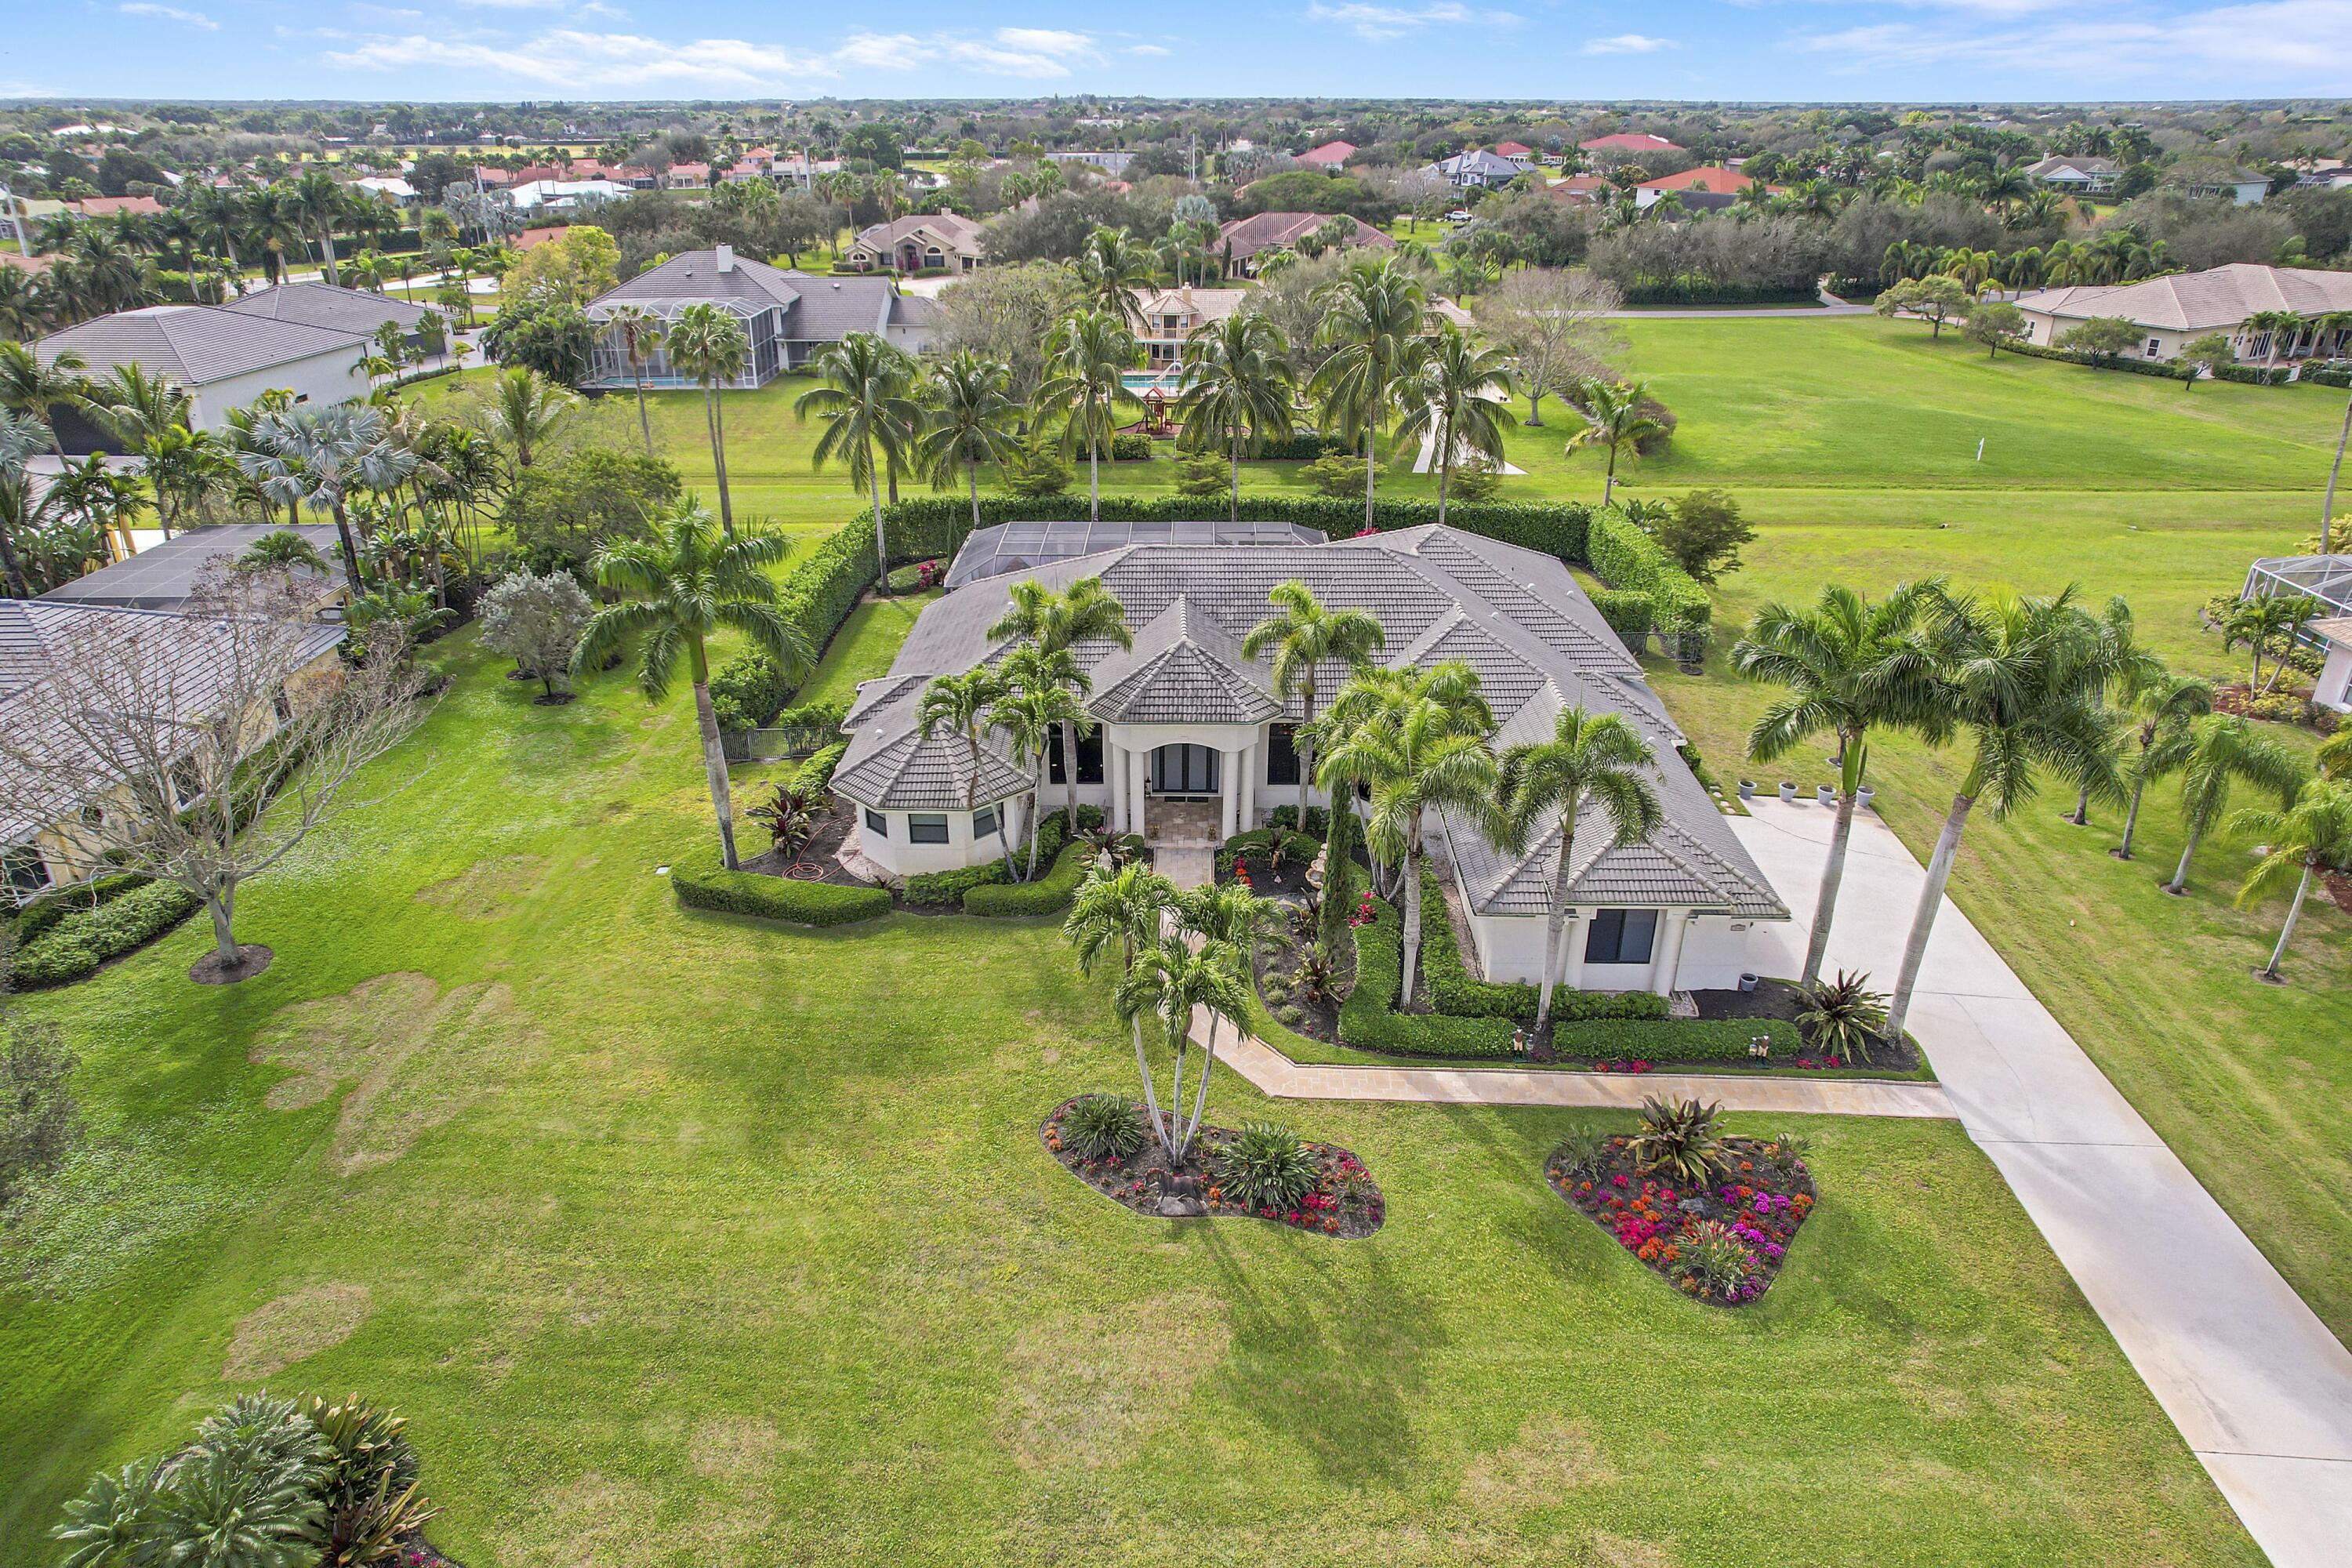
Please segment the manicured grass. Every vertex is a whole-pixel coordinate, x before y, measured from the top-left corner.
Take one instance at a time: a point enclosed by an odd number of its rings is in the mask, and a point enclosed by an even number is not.
[[[1080,981],[1053,924],[907,917],[830,936],[680,912],[655,868],[709,831],[684,696],[650,709],[616,675],[564,710],[538,709],[461,635],[430,652],[459,679],[422,735],[383,770],[413,783],[249,889],[240,923],[279,957],[247,985],[200,991],[183,977],[205,939],[188,929],[80,986],[31,1000],[79,1049],[94,1142],[63,1194],[0,1239],[13,1280],[0,1321],[0,1561],[39,1561],[58,1501],[93,1469],[173,1442],[200,1410],[243,1388],[362,1390],[410,1415],[446,1545],[469,1564],[1039,1561],[1508,1563],[2259,1562],[2253,1549],[1989,1165],[1955,1126],[1823,1120],[1805,1124],[1824,1199],[1769,1298],[1737,1314],[1679,1299],[1545,1189],[1540,1161],[1573,1117],[1463,1108],[1266,1103],[1228,1073],[1214,1080],[1213,1120],[1276,1116],[1362,1155],[1390,1198],[1383,1233],[1349,1245],[1265,1226],[1145,1222],[1083,1190],[1038,1147],[1036,1122],[1068,1093],[1129,1086],[1133,1063],[1101,980]]]
[[[858,682],[885,675],[923,608],[940,596],[937,591],[884,598],[870,597],[856,606],[836,633],[818,665],[793,698],[794,706],[837,701],[845,704],[854,699]]]

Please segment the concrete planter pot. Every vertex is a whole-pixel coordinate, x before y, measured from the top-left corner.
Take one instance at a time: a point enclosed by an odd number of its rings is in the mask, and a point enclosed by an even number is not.
[[[1793,803],[1796,795],[1797,786],[1793,782],[1784,781],[1778,785],[1779,798],[1785,803]]]
[[[1738,793],[1740,799],[1744,801],[1754,799],[1757,787],[1754,780],[1743,778],[1738,782]]]
[[[1836,803],[1836,789],[1830,785],[1822,785],[1817,787],[1817,800],[1820,805],[1826,806],[1833,806]]]
[[[1855,799],[1857,807],[1861,809],[1869,809],[1876,791],[1874,787],[1865,785],[1857,790]]]

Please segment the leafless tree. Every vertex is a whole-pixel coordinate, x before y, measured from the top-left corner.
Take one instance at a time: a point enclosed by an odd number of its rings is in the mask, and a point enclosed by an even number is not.
[[[80,815],[79,833],[98,873],[128,868],[183,889],[207,907],[217,942],[205,978],[242,979],[249,971],[232,923],[241,885],[274,867],[334,816],[373,805],[405,779],[364,796],[353,789],[364,770],[414,731],[427,709],[416,664],[374,630],[365,662],[350,668],[334,657],[339,628],[318,618],[318,580],[279,572],[238,572],[222,565],[205,574],[184,612],[168,616],[89,615],[71,621],[49,645],[58,672],[33,694],[28,722],[0,735],[0,763],[27,787]]]
[[[1540,426],[1540,399],[1547,395],[1561,395],[1583,380],[1596,375],[1613,376],[1612,358],[1622,350],[1622,336],[1609,313],[1622,308],[1622,296],[1613,284],[1585,272],[1528,268],[1506,271],[1499,284],[1481,300],[1475,313],[1483,329],[1515,357],[1519,384],[1530,398],[1527,426]]]

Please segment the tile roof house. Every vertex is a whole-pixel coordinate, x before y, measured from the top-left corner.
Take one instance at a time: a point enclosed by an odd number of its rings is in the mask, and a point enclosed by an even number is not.
[[[1580,150],[1587,152],[1617,151],[1634,153],[1682,153],[1685,150],[1664,138],[1649,133],[1632,133],[1619,132],[1583,141],[1579,143]]]
[[[1508,141],[1496,143],[1494,150],[1497,155],[1513,160],[1532,160],[1535,156],[1533,149],[1522,143]]]
[[[420,331],[428,308],[383,294],[320,283],[295,282],[257,289],[224,303],[219,309],[251,317],[298,322],[370,338],[388,322],[396,325],[404,336],[414,338]]]
[[[1188,286],[1181,289],[1158,290],[1142,298],[1139,305],[1142,324],[1136,336],[1145,351],[1146,363],[1154,367],[1174,365],[1181,359],[1184,341],[1194,330],[1220,321],[1238,311],[1247,300],[1248,290],[1237,289],[1197,289]]]
[[[1649,842],[1622,849],[1589,821],[1578,832],[1567,984],[1599,990],[1713,988],[1736,984],[1748,922],[1787,919],[1787,910],[1676,752],[1683,736],[1644,681],[1639,666],[1557,558],[1433,525],[1364,537],[1310,542],[1286,529],[1202,524],[1180,543],[1181,524],[1003,524],[967,542],[995,571],[950,575],[959,585],[923,612],[887,677],[863,683],[842,727],[850,739],[833,788],[861,809],[860,854],[892,875],[959,868],[993,858],[998,822],[1018,837],[1032,784],[995,731],[983,737],[978,771],[960,737],[921,733],[919,702],[929,679],[996,662],[1013,645],[988,633],[1024,578],[1055,588],[1096,575],[1126,609],[1133,647],[1092,641],[1075,649],[1091,681],[1085,706],[1099,726],[1075,758],[1079,800],[1104,807],[1118,829],[1150,834],[1164,801],[1213,798],[1227,837],[1302,795],[1294,736],[1304,705],[1274,691],[1267,661],[1244,657],[1241,639],[1268,611],[1266,594],[1282,581],[1303,580],[1326,605],[1366,610],[1385,627],[1389,667],[1421,668],[1456,659],[1476,670],[1506,744],[1548,734],[1559,714],[1575,706],[1622,713],[1651,743],[1665,824]],[[1479,970],[1489,980],[1534,980],[1546,954],[1543,889],[1557,856],[1559,824],[1549,824],[1523,855],[1496,851],[1465,819],[1437,812],[1430,820],[1433,857],[1457,879]],[[1083,537],[1089,553],[1064,554],[1048,536],[1058,529]],[[1063,779],[1056,743],[1044,796],[1050,810]],[[997,535],[1036,533],[1034,546],[1007,553]],[[1328,696],[1347,673],[1333,667],[1318,683]]]
[[[1266,252],[1295,247],[1302,237],[1317,231],[1332,221],[1334,215],[1294,212],[1266,212],[1223,223],[1216,246],[1231,268],[1244,277],[1255,275],[1259,258]],[[1349,217],[1350,237],[1341,241],[1342,245],[1376,248],[1394,248],[1395,241],[1384,232],[1359,219]]]
[[[1359,150],[1354,144],[1336,139],[1297,155],[1295,163],[1336,173]]]
[[[2120,317],[2138,324],[2147,334],[2139,350],[2143,358],[2160,361],[2174,359],[2189,341],[2211,333],[2226,334],[2241,360],[2266,362],[2342,355],[2351,347],[2352,332],[2319,331],[2315,324],[2298,331],[2290,341],[2273,344],[2271,333],[2246,331],[2248,318],[2261,313],[2288,311],[2312,318],[2352,310],[2352,273],[2235,262],[2197,273],[2175,274],[2122,285],[2069,286],[2027,294],[2015,302],[2027,321],[2027,341],[2050,347],[2074,327],[2095,317]]]
[[[366,383],[356,372],[368,345],[362,333],[219,306],[160,305],[100,317],[52,333],[34,344],[36,356],[46,365],[68,351],[82,357],[89,375],[101,376],[115,366],[135,364],[173,383],[189,395],[189,423],[194,429],[222,429],[229,410],[248,405],[263,391],[283,387],[301,402],[337,403],[366,393]],[[93,428],[61,409],[56,429],[68,452],[78,456],[113,446]]]
[[[980,224],[952,212],[910,216],[867,227],[857,234],[844,258],[859,271],[888,271],[905,274],[940,270],[968,272],[977,269],[983,258],[982,229]]]
[[[1728,207],[1736,203],[1738,194],[1759,183],[1738,170],[1720,165],[1702,166],[1643,181],[1635,187],[1634,197],[1637,207],[1647,208],[1669,192],[1675,194],[1683,206],[1693,209]]]
[[[2023,166],[2019,173],[2042,184],[2074,194],[2096,194],[2110,190],[2120,176],[2120,164],[2106,157],[2052,155]]]
[[[1533,166],[1528,160],[1515,160],[1484,149],[1474,149],[1424,166],[1421,173],[1442,176],[1457,189],[1495,188],[1506,185]]]
[[[853,332],[867,331],[915,353],[927,345],[939,317],[936,304],[929,300],[902,296],[889,278],[816,275],[782,269],[737,255],[724,247],[684,252],[604,293],[585,308],[591,321],[609,321],[614,309],[627,304],[669,321],[687,306],[708,302],[722,306],[741,319],[751,343],[743,374],[730,385],[739,391],[756,388]],[[611,336],[600,334],[584,386],[619,389],[635,385],[636,374]],[[646,385],[682,386],[698,384],[670,365],[665,351],[657,350],[643,369]]]
[[[1554,200],[1570,204],[1588,204],[1600,201],[1607,188],[1607,181],[1599,175],[1580,174],[1549,184],[1544,193]]]

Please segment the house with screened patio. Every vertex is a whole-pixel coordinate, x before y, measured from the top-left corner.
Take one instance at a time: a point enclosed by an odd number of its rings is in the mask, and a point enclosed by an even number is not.
[[[922,731],[919,704],[930,679],[1001,661],[1013,643],[989,634],[1024,579],[1058,590],[1094,575],[1124,607],[1134,642],[1080,644],[1092,728],[1066,760],[1056,739],[1048,756],[1045,810],[1062,798],[1065,766],[1074,766],[1079,801],[1102,808],[1116,829],[1154,838],[1169,820],[1211,811],[1220,838],[1264,822],[1276,806],[1327,803],[1302,781],[1296,741],[1303,703],[1274,690],[1267,662],[1241,652],[1277,584],[1303,581],[1327,607],[1364,610],[1384,626],[1387,665],[1417,669],[1456,659],[1476,671],[1497,721],[1497,748],[1549,735],[1558,714],[1574,706],[1622,713],[1651,742],[1664,823],[1650,841],[1618,848],[1595,821],[1582,824],[1574,845],[1566,983],[1583,989],[1673,991],[1736,986],[1752,923],[1788,919],[1788,910],[1677,751],[1684,739],[1622,645],[1558,558],[1436,525],[1336,540],[1286,523],[1014,522],[975,531],[950,570],[947,593],[921,614],[887,677],[862,683],[842,726],[848,742],[832,786],[859,814],[858,855],[888,877],[963,868],[997,857],[999,822],[1016,841],[1025,830],[1031,779],[998,733],[983,735],[976,763],[961,735]],[[1547,887],[1560,847],[1557,823],[1517,854],[1496,849],[1469,821],[1438,811],[1425,824],[1433,861],[1458,895],[1479,971],[1490,981],[1536,981],[1545,953]],[[1327,698],[1349,673],[1335,665],[1318,682]]]

